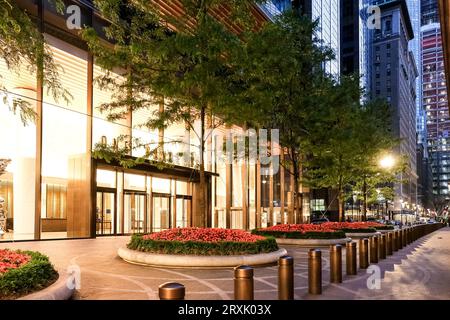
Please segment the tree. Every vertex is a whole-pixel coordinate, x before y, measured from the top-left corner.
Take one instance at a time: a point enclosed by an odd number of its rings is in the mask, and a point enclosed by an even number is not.
[[[6,159],[0,159],[0,176],[2,175],[6,172],[6,168],[10,162],[10,160]]]
[[[437,216],[441,216],[446,209],[448,208],[449,200],[447,197],[440,195],[435,195],[432,200],[432,203]]]
[[[58,77],[58,67],[54,62],[52,54],[42,35],[28,13],[19,7],[15,1],[4,0],[0,0],[0,12],[2,19],[0,19],[0,59],[4,60],[8,68],[18,72],[21,65],[26,65],[31,73],[36,74],[37,78],[53,95],[56,101],[61,98],[67,101],[71,98],[70,94],[62,87]],[[27,125],[30,122],[34,122],[37,115],[33,108],[28,101],[22,99],[14,96],[9,100],[9,92],[2,83],[2,77],[0,74],[0,94],[3,98],[2,102],[11,111],[15,114],[19,114],[23,125]],[[54,4],[56,5],[59,12],[63,11],[64,3],[60,0],[53,0]],[[6,171],[6,167],[10,160],[4,159],[0,159],[1,169]]]
[[[381,168],[380,163],[381,157],[385,156],[399,144],[399,139],[395,139],[391,131],[391,112],[390,107],[384,100],[378,99],[373,100],[365,100],[358,113],[358,117],[355,121],[355,148],[354,152],[358,156],[358,161],[354,179],[354,189],[360,194],[363,205],[362,216],[365,221],[367,214],[368,198],[379,197],[378,191],[383,188],[386,198],[389,199],[392,190],[392,185],[397,181],[396,176],[405,170],[405,162],[399,155],[392,168]]]
[[[317,104],[325,98],[323,94],[324,84],[329,76],[324,73],[321,67],[324,61],[331,60],[333,56],[331,49],[325,46],[317,39],[312,36],[317,28],[317,23],[311,21],[308,17],[299,15],[291,11],[281,15],[271,24],[267,24],[258,32],[250,35],[246,46],[246,57],[241,59],[243,74],[243,89],[241,93],[242,105],[248,105],[245,109],[252,114],[244,114],[251,126],[278,129],[281,146],[287,151],[281,164],[290,175],[294,182],[293,202],[296,209],[294,220],[294,212],[289,212],[288,219],[290,223],[303,221],[301,196],[299,192],[303,158],[302,145],[304,139],[308,139],[307,124],[315,110]]]
[[[360,103],[361,91],[359,87],[359,79],[352,77],[342,77],[339,82],[331,81],[325,91],[328,98],[325,102],[317,104],[315,112],[309,120],[307,129],[309,133],[308,139],[304,140],[303,148],[306,158],[304,165],[304,182],[312,188],[331,188],[336,190],[339,209],[339,222],[344,219],[344,203],[347,197],[346,191],[350,188],[355,178],[360,160],[360,156],[358,132],[359,118],[361,112]]]
[[[0,10],[2,18],[0,21],[0,58],[4,60],[8,68],[12,70],[18,71],[19,66],[26,64],[30,72],[37,75],[37,79],[41,81],[52,93],[56,101],[59,97],[68,100],[71,95],[62,87],[58,77],[58,67],[54,62],[52,54],[42,35],[28,13],[20,7],[15,1],[0,0]],[[36,113],[27,101],[16,97],[12,98],[12,103],[9,103],[8,92],[5,87],[1,84],[1,74],[0,76],[0,91],[3,95],[3,103],[10,108],[13,113],[19,113],[22,121],[24,125],[35,120]],[[63,10],[64,5],[61,0],[55,0],[54,2],[60,12]]]
[[[242,37],[255,27],[256,23],[249,12],[255,1],[245,0],[179,0],[183,7],[183,13],[175,17],[163,14],[158,2],[109,0],[110,1],[94,1],[103,16],[112,23],[105,32],[115,46],[109,47],[102,44],[98,36],[92,28],[84,31],[83,35],[97,59],[97,63],[109,71],[120,67],[123,71],[122,76],[126,79],[125,84],[115,86],[118,93],[115,101],[102,106],[103,110],[109,112],[109,119],[116,119],[122,117],[128,112],[157,105],[161,106],[146,123],[146,127],[163,129],[174,123],[185,123],[198,139],[199,151],[199,206],[201,225],[207,225],[205,158],[205,144],[213,129],[222,124],[234,122],[238,107],[235,97],[237,71],[232,62],[242,49]],[[223,11],[223,5],[227,10],[228,29],[221,21],[217,12]],[[102,80],[108,83],[113,82],[112,77],[105,76]]]

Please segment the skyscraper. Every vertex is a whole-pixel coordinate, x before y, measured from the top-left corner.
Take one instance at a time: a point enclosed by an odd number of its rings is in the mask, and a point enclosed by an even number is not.
[[[394,204],[390,209],[400,213],[402,209],[414,211],[416,204],[417,175],[416,134],[416,112],[420,105],[417,95],[418,90],[416,80],[419,73],[416,62],[420,55],[420,46],[418,40],[414,41],[415,37],[414,30],[419,31],[419,17],[417,4],[413,3],[408,10],[407,1],[391,0],[341,0],[341,68],[343,74],[358,74],[361,78],[362,85],[367,89],[370,98],[385,98],[391,104],[393,113],[392,124],[392,130],[396,137],[402,140],[397,152],[407,157],[408,173],[401,176],[403,182],[395,185],[396,194]],[[380,28],[369,27],[369,18],[373,12],[369,6],[377,6],[381,11]]]
[[[422,101],[422,70],[421,47],[421,35],[420,31],[421,25],[421,5],[420,1],[414,0],[407,0],[407,4],[415,37],[409,43],[409,49],[413,52],[419,74],[416,80],[416,121],[418,140],[418,144],[423,144],[424,148],[424,157],[427,157],[426,120],[426,114],[424,111]]]
[[[405,1],[377,1],[373,3],[381,8],[381,28],[372,30],[369,50],[373,58],[368,67],[372,71],[369,76],[370,87],[370,94],[372,98],[386,98],[392,109],[393,114],[392,121],[392,133],[401,140],[396,152],[406,158],[408,168],[407,172],[401,174],[401,182],[395,184],[394,212],[399,213],[409,213],[415,211],[417,199],[416,126],[416,80],[418,73],[413,52],[409,50],[409,43],[414,37],[413,27]]]
[[[340,47],[340,0],[299,0],[298,2],[301,12],[311,17],[312,20],[317,20],[319,25],[315,36],[323,41],[323,44],[332,48],[335,54],[335,59],[324,64],[324,70],[333,75],[338,76],[340,75],[340,56],[341,52]],[[291,9],[293,1],[287,0],[272,0],[272,2],[278,10],[283,11]]]
[[[444,63],[438,5],[437,0],[421,0],[421,41],[423,72],[422,78],[423,84],[423,104],[427,118],[426,123],[428,147],[428,151],[431,161],[433,177],[433,195],[439,196],[449,197],[450,169],[450,124]]]
[[[319,29],[316,36],[323,41],[325,45],[327,45],[333,49],[335,54],[335,59],[325,64],[325,70],[329,73],[337,76],[340,75],[340,19],[339,15],[340,9],[340,0],[318,0],[312,1],[311,12],[312,19],[318,21],[319,25]]]

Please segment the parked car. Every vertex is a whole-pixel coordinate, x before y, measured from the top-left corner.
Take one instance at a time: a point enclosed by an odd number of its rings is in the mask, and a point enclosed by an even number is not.
[[[329,222],[329,219],[327,218],[316,218],[311,220],[311,224],[320,224],[324,223]]]

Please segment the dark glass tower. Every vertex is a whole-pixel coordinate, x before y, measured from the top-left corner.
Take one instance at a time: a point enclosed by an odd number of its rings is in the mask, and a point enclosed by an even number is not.
[[[439,22],[438,0],[421,0],[421,7],[422,13],[421,24],[421,38],[423,70],[422,83],[422,90],[423,104],[426,114],[427,119],[426,123],[427,131],[428,151],[431,161],[433,177],[433,192],[435,196],[450,197],[450,123],[448,107],[448,101],[441,34],[441,30]]]

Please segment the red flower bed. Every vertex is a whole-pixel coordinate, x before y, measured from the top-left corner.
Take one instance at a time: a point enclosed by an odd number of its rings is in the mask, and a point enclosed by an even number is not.
[[[16,269],[26,264],[31,260],[31,256],[30,256],[26,254],[19,253],[6,249],[0,249],[0,276],[5,273],[11,269]]]
[[[276,238],[303,239],[338,239],[345,238],[345,233],[340,230],[332,228],[328,225],[322,224],[315,225],[313,224],[285,224],[283,225],[277,225],[266,228],[253,230],[252,233],[257,235],[268,236],[272,236]]]
[[[269,238],[262,236],[256,235],[240,230],[209,228],[175,228],[152,234],[144,235],[133,235],[131,240],[127,247],[130,249],[146,252],[162,254],[189,255],[217,255],[222,256],[235,255],[256,254],[273,252],[279,249],[274,238]]]
[[[174,229],[171,229],[156,233],[146,235],[142,236],[144,240],[153,240],[176,241],[185,242],[190,241],[214,243],[217,242],[246,242],[253,243],[258,241],[265,240],[265,238],[261,236],[253,235],[247,232],[239,230],[212,228],[178,228]]]
[[[258,231],[282,232],[298,232],[302,233],[313,232],[335,232],[338,230],[337,229],[325,224],[320,224],[316,225],[312,224],[284,224],[280,225],[277,225],[262,229],[258,229]]]
[[[383,227],[384,225],[380,223],[374,222],[327,222],[323,224],[323,226],[328,228],[338,230],[349,229],[351,230],[368,229],[379,227]]]

